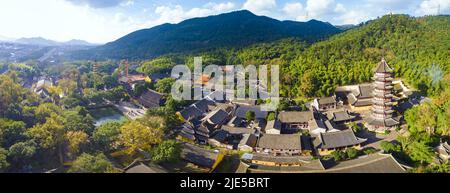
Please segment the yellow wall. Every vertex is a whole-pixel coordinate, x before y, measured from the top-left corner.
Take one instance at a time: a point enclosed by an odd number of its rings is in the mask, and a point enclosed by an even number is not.
[[[260,165],[271,166],[289,167],[292,166],[301,166],[301,164],[299,163],[285,164],[287,163],[278,163],[269,161],[253,160],[252,159],[252,163]]]
[[[209,172],[211,172],[209,173],[213,172],[216,167],[220,164],[224,157],[224,154],[223,153],[219,153],[219,154],[213,166]]]
[[[371,110],[372,105],[364,106],[357,107],[350,105],[351,109],[355,111],[367,111]]]

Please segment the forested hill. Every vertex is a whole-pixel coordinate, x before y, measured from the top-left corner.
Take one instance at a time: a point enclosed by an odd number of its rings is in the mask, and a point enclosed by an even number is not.
[[[443,89],[443,81],[445,74],[449,79],[450,65],[450,16],[442,16],[411,17],[406,15],[388,15],[378,19],[367,22],[345,32],[335,35],[328,39],[311,45],[303,43],[301,40],[289,38],[269,43],[261,43],[241,49],[219,49],[199,54],[176,56],[166,56],[144,63],[140,68],[142,72],[151,73],[169,67],[173,64],[185,61],[191,64],[193,56],[203,56],[205,64],[281,64],[282,95],[294,98],[305,98],[330,95],[338,85],[361,83],[371,81],[373,74],[373,69],[383,56],[394,69],[396,77],[401,77],[413,86],[420,89],[425,94],[434,95]]]
[[[295,60],[288,61],[290,65],[285,68],[284,85],[296,85],[294,89],[289,89],[289,94],[310,96],[317,95],[328,95],[333,91],[335,86],[370,81],[373,74],[373,69],[383,56],[394,69],[396,77],[402,77],[408,82],[425,93],[430,95],[437,94],[442,88],[442,77],[450,72],[450,16],[429,16],[416,18],[405,15],[387,15],[383,17],[366,23],[361,26],[334,36],[328,40],[317,43],[297,55]],[[304,80],[299,80],[301,76]]]
[[[340,32],[341,30],[328,23],[312,20],[308,22],[280,21],[264,16],[257,16],[250,12],[244,10],[209,17],[189,19],[178,24],[165,24],[148,29],[141,30],[134,32],[115,41],[89,51],[86,56],[94,55],[98,58],[116,58],[147,59],[170,53],[183,53],[214,48],[229,47],[237,48],[261,42],[268,42],[289,37],[296,37],[308,42],[314,42],[318,40]]]

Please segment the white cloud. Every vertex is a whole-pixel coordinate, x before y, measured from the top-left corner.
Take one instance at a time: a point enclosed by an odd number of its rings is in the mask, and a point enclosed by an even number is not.
[[[102,8],[113,7],[119,5],[125,5],[134,2],[131,0],[66,0],[76,5],[87,5],[94,8]]]
[[[307,3],[306,10],[310,16],[315,17],[319,17],[324,15],[329,14],[334,12],[335,4],[334,0],[308,0]]]
[[[299,12],[303,12],[304,11],[303,9],[303,5],[299,2],[295,2],[293,3],[286,3],[283,8],[284,13],[288,15],[289,16],[296,16]]]
[[[436,15],[439,11],[442,15],[442,13],[446,13],[450,12],[450,0],[423,0],[418,9],[416,10],[416,14],[421,15]]]
[[[121,3],[120,6],[126,7],[129,6],[133,6],[134,4],[134,0],[128,0],[126,1]]]
[[[235,4],[231,2],[222,3],[216,4],[218,3],[210,3],[212,2],[208,3],[203,7],[209,8],[217,12],[222,12],[229,11],[235,8]]]
[[[78,6],[63,0],[42,0],[38,1],[20,0],[2,1],[0,8],[0,34],[9,37],[17,38],[24,37],[35,37],[39,36],[60,41],[66,41],[72,39],[81,39],[96,43],[102,43],[110,41],[127,34],[142,27],[142,22],[120,13],[116,14],[108,12],[105,10],[92,8],[89,6]]]
[[[314,19],[324,20],[331,17],[336,17],[346,11],[347,11],[343,4],[337,3],[333,0],[306,0],[306,6],[304,6],[299,2],[294,2],[286,3],[283,8],[283,12],[290,18],[294,18],[298,21],[304,21]]]
[[[339,13],[343,13],[347,11],[343,4],[338,3],[335,8],[334,11],[334,12]]]
[[[295,2],[291,3],[286,3],[283,8],[283,11],[285,15],[289,18],[292,18],[298,21],[304,21],[307,19],[307,15],[305,10],[303,6],[300,2]]]
[[[338,17],[339,23],[336,24],[358,24],[369,19],[370,17],[366,11],[362,10],[349,10],[351,11],[347,11]]]
[[[398,10],[406,9],[410,6],[415,4],[417,0],[364,0],[366,1],[365,4],[369,7],[378,7],[382,8],[385,12],[388,12]]]
[[[276,8],[277,5],[275,0],[248,0],[244,3],[243,8],[244,9],[246,9],[256,14],[266,14],[270,13],[271,10],[272,12],[272,9]]]
[[[217,14],[233,10],[235,6],[232,2],[228,2],[226,3],[219,3],[221,4],[214,3],[210,3],[206,4],[202,7],[198,7],[186,10],[180,5],[170,6],[158,6],[155,10],[156,15],[157,13],[158,18],[149,22],[149,24],[155,25],[165,23],[177,23],[183,20],[190,18],[196,17],[200,17]]]

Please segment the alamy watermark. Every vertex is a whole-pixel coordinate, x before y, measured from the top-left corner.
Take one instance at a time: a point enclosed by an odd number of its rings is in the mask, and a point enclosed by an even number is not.
[[[195,57],[193,73],[189,67],[185,65],[177,65],[172,70],[171,76],[176,79],[171,91],[172,97],[176,100],[200,100],[206,97],[213,100],[221,101],[225,100],[229,101],[242,100],[256,100],[261,99],[265,101],[261,106],[261,111],[275,111],[280,101],[279,92],[280,87],[279,80],[279,65],[261,65],[257,66],[253,65],[229,65],[225,66],[211,65],[207,65],[203,70],[202,57]]]

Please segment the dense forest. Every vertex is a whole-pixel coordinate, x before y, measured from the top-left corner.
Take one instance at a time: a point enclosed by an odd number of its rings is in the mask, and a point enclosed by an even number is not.
[[[359,26],[334,36],[327,40],[312,44],[296,38],[290,38],[268,43],[256,44],[245,48],[223,49],[215,49],[211,51],[192,54],[176,54],[168,55],[143,63],[142,70],[149,73],[181,63],[192,64],[193,56],[202,56],[205,65],[212,64],[222,65],[251,64],[259,65],[263,64],[274,65],[280,65],[282,70],[282,96],[294,98],[306,98],[316,96],[326,96],[332,94],[336,86],[367,82],[371,81],[374,66],[384,57],[395,70],[395,76],[403,79],[427,95],[435,95],[443,90],[442,77],[450,72],[450,16],[428,16],[415,18],[405,15],[387,15],[381,18],[363,23]]]
[[[178,142],[166,138],[165,136],[178,121],[175,117],[175,106],[180,106],[168,99],[167,105],[149,112],[142,119],[111,122],[99,126],[95,124],[94,117],[98,113],[91,110],[98,106],[105,106],[105,99],[109,101],[130,100],[129,94],[117,81],[116,63],[109,61],[101,62],[101,66],[97,73],[92,73],[92,63],[81,61],[61,64],[56,68],[52,65],[43,67],[35,63],[12,65],[5,67],[8,71],[0,75],[0,172],[45,172],[56,169],[54,172],[75,172],[90,173],[119,172],[136,158],[139,152],[144,152],[152,156],[152,162],[170,162],[179,159],[180,149]],[[57,84],[47,88],[49,96],[47,99],[43,99],[30,89],[25,88],[21,85],[31,76],[50,75],[61,78]],[[164,85],[151,85],[153,89],[164,90]],[[111,153],[119,157],[112,161]],[[145,89],[145,85],[139,85]]]

